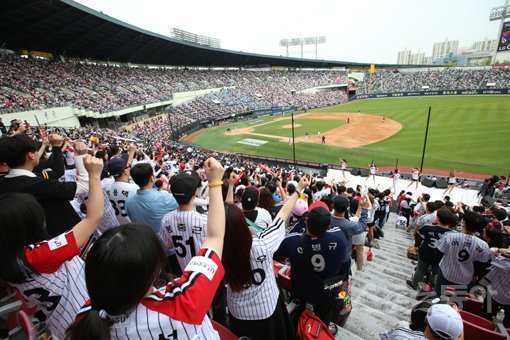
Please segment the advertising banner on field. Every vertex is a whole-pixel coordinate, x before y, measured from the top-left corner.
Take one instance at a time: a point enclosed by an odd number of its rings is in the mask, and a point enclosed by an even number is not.
[[[353,96],[349,98],[349,101],[365,99],[382,98],[408,97],[413,96],[432,96],[455,95],[506,95],[510,94],[510,89],[504,88],[506,89],[477,89],[455,90],[448,90],[426,91],[404,92],[389,93],[367,94],[358,94]]]
[[[510,21],[504,23],[503,26],[500,37],[498,47],[498,52],[509,51],[510,51]]]

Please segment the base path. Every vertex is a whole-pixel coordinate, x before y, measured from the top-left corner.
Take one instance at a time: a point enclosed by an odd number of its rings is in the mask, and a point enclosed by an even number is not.
[[[306,125],[306,119],[342,120],[345,121],[349,120],[349,122],[337,128],[323,132],[321,136],[326,136],[326,144],[340,147],[349,148],[359,147],[374,143],[385,139],[397,133],[403,126],[396,121],[379,116],[356,113],[328,113],[314,112],[297,116],[295,119],[300,121],[300,125]],[[288,137],[277,136],[275,135],[259,134],[255,132],[256,127],[275,122],[288,118],[280,118],[273,121],[260,124],[244,128],[233,129],[225,135],[250,135],[266,137],[278,138],[283,142],[288,142]],[[312,133],[307,141],[304,136],[296,137],[296,142],[300,142],[321,144],[322,140]],[[281,128],[289,128],[289,124],[284,124]]]

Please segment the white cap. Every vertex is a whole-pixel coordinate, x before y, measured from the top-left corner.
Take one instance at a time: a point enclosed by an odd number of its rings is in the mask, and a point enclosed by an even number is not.
[[[437,304],[429,308],[427,315],[427,323],[431,330],[442,338],[445,339],[456,339],[462,334],[463,330],[463,322],[461,317],[459,313],[453,309],[450,305],[444,304]]]

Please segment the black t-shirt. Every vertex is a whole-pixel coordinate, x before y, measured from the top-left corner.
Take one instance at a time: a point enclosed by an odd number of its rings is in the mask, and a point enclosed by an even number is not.
[[[419,249],[419,258],[423,261],[432,265],[438,265],[441,259],[441,255],[436,252],[437,243],[442,236],[446,233],[451,231],[451,229],[438,226],[434,225],[425,225],[418,230],[419,235],[424,239]]]

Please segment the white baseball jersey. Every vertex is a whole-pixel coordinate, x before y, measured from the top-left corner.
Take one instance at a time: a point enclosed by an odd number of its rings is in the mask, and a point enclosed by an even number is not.
[[[25,254],[27,261],[40,275],[33,272],[28,268],[24,268],[27,278],[26,282],[18,284],[9,283],[19,291],[25,301],[37,305],[47,317],[46,321],[54,335],[60,339],[64,339],[66,330],[74,321],[82,305],[89,299],[85,283],[84,272],[84,263],[79,256],[80,250],[77,245],[73,232],[69,231],[50,240],[25,247]]]
[[[182,271],[197,252],[205,241],[207,234],[207,215],[201,214],[194,210],[188,211],[184,211],[174,210],[163,217],[159,234],[160,237],[168,248],[175,248],[177,259]]]
[[[271,225],[259,234],[254,236],[250,253],[250,260],[253,276],[253,281],[250,287],[241,291],[237,292],[232,291],[229,286],[227,289],[227,300],[229,312],[237,319],[246,320],[260,320],[268,318],[274,313],[277,304],[279,293],[276,282],[273,265],[273,255],[279,247],[285,236],[285,223],[281,218],[276,218]]]
[[[399,216],[396,220],[395,224],[396,228],[401,229],[406,229],[407,227],[407,219],[403,216]]]
[[[491,266],[489,271],[481,281],[488,289],[491,296],[496,302],[505,305],[510,305],[510,258],[504,257],[500,255],[493,258],[491,262]]]
[[[125,182],[115,182],[109,185],[106,192],[111,204],[114,211],[119,224],[126,224],[131,222],[125,210],[125,203],[128,197],[132,195],[135,195],[137,190],[139,189],[138,185]]]
[[[211,305],[216,291],[224,275],[224,270],[220,258],[212,249],[200,249],[197,256],[192,259],[184,271],[182,276],[166,286],[143,298],[135,309],[126,315],[107,316],[114,322],[109,331],[112,339],[188,339],[199,340],[219,339],[219,335],[214,329],[206,313]],[[81,309],[77,319],[79,319],[92,308],[89,300]]]
[[[341,166],[341,170],[346,170],[347,168],[347,163],[342,161]]]
[[[376,167],[372,167],[374,166],[370,167],[370,173],[371,175],[375,175],[376,173]]]
[[[119,222],[116,216],[115,211],[110,201],[107,192],[103,187],[104,205],[104,213],[103,217],[97,227],[95,234],[98,236],[102,235],[103,233],[112,228],[119,226]],[[86,204],[88,200],[88,193],[76,195],[74,200],[70,202],[74,209],[83,220],[86,216]]]
[[[439,266],[445,278],[449,281],[459,284],[468,284],[472,279],[474,272],[474,268],[473,264],[475,261],[480,262],[487,262],[490,258],[490,253],[488,244],[484,241],[477,237],[457,232],[450,232],[443,235],[437,244],[437,249],[444,254]]]

